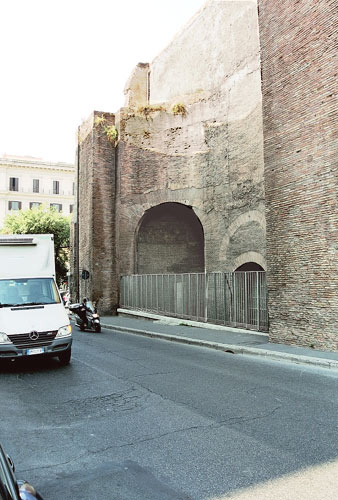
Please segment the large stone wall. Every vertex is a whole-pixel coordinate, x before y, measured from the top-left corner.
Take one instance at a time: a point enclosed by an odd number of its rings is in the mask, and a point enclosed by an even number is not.
[[[259,49],[257,33],[257,0],[214,0],[206,3],[182,29],[165,50],[160,53],[153,61],[150,66],[150,103],[156,103],[173,100],[178,97],[195,93],[213,92],[216,88],[220,89],[232,87],[233,98],[242,96],[243,86],[247,86],[248,80],[247,75],[256,71],[259,64]],[[244,114],[248,111],[246,99],[243,105]],[[258,90],[255,85],[251,87],[254,94]]]
[[[92,272],[95,280],[85,283],[80,280],[81,290],[87,287],[94,298],[99,299],[100,312],[113,310],[118,301],[118,276],[137,272],[232,271],[246,262],[255,262],[266,269],[265,252],[265,218],[261,87],[257,8],[255,1],[216,0],[207,3],[196,17],[150,65],[139,63],[125,87],[126,104],[112,119],[120,133],[115,156],[102,147],[93,117],[82,126],[83,136],[80,154],[79,197],[79,266]],[[195,238],[194,229],[189,232],[185,215],[176,229],[168,212],[161,220],[151,219],[159,206],[173,207],[167,203],[183,205],[201,226],[200,236]],[[139,232],[145,219],[148,223],[147,232]],[[164,241],[170,241],[170,250],[164,251]],[[176,247],[172,237],[176,230],[178,235]],[[173,256],[177,255],[177,263],[173,262]]]
[[[118,177],[119,195],[117,201],[119,232],[119,273],[126,274],[135,272],[135,238],[139,222],[147,210],[162,203],[171,202],[181,203],[191,207],[202,223],[205,239],[205,266],[207,271],[234,270],[238,262],[244,263],[248,252],[257,257],[265,269],[265,237],[262,121],[258,27],[256,1],[218,1],[208,3],[198,14],[190,25],[175,38],[168,48],[149,65],[150,77],[150,95],[145,94],[143,103],[139,93],[140,81],[146,82],[145,65],[140,65],[135,72],[135,86],[132,80],[128,81],[127,90],[131,97],[116,118],[120,134],[118,150]],[[173,104],[184,104],[186,113],[174,115]],[[137,92],[139,106],[133,106]]]
[[[307,345],[324,349],[338,349],[338,207],[337,203],[338,181],[338,169],[337,154],[338,149],[337,44],[338,11],[336,0],[311,0],[274,2],[270,0],[259,0],[260,35],[262,55],[264,121],[265,181],[267,212],[267,244],[270,336],[273,341]]]

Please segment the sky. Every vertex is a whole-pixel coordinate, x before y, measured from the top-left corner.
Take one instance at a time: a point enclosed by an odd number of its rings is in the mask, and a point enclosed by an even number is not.
[[[0,34],[0,59],[1,63],[0,94],[0,155],[30,156],[50,161],[74,163],[75,157],[77,127],[95,110],[115,113],[124,104],[124,86],[134,67],[140,62],[151,62],[170,42],[175,35],[198,10],[205,4],[204,0],[2,0],[0,8],[1,27]]]

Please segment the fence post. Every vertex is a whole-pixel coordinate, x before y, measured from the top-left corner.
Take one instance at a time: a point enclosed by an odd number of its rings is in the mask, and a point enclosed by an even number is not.
[[[225,283],[226,283],[225,277],[225,273],[222,273],[223,281],[223,296],[224,294],[223,301],[223,324],[225,324],[226,318],[226,287]]]
[[[214,311],[215,316],[214,320],[217,321],[217,315],[218,311],[217,306],[217,274],[215,273],[213,274],[214,280],[214,304],[215,302]]]
[[[204,321],[207,322],[208,318],[208,274],[209,273],[205,272],[205,304],[204,317]]]
[[[245,292],[244,299],[245,317],[245,322],[247,328],[248,326],[248,320],[249,316],[248,311],[248,287],[247,272],[245,272],[244,275],[244,284]]]
[[[257,322],[258,332],[260,329],[260,304],[259,281],[259,273],[260,272],[256,271],[257,289]]]
[[[200,310],[199,293],[199,279],[200,275],[198,272],[196,282],[196,311],[197,321],[199,321],[200,317]]]

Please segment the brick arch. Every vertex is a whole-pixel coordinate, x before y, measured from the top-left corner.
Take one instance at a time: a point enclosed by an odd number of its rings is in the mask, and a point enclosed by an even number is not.
[[[219,260],[224,262],[227,258],[227,253],[230,242],[231,237],[235,234],[238,229],[247,224],[255,222],[260,225],[265,235],[266,231],[266,222],[264,213],[258,210],[251,210],[239,216],[229,225],[220,245],[219,254]],[[265,268],[266,270],[266,266],[261,266]],[[257,263],[261,265],[258,261]]]
[[[178,203],[162,203],[147,210],[140,220],[136,230],[135,259],[135,269],[138,274],[162,274],[194,272],[204,272],[204,232],[201,222],[191,207]]]
[[[249,251],[251,252],[246,252],[242,254],[234,260],[233,264],[233,268],[232,271],[234,271],[239,267],[246,263],[251,262],[258,264],[266,271],[267,267],[265,258],[260,254],[257,252]]]

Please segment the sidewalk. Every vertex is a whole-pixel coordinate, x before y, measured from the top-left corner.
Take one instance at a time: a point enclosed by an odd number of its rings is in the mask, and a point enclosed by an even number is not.
[[[318,366],[325,368],[338,369],[338,352],[319,351],[313,349],[281,344],[270,343],[267,334],[203,323],[139,312],[119,309],[118,316],[101,316],[101,326],[118,332],[131,333],[171,341],[206,347],[236,354],[260,356],[273,360]]]

